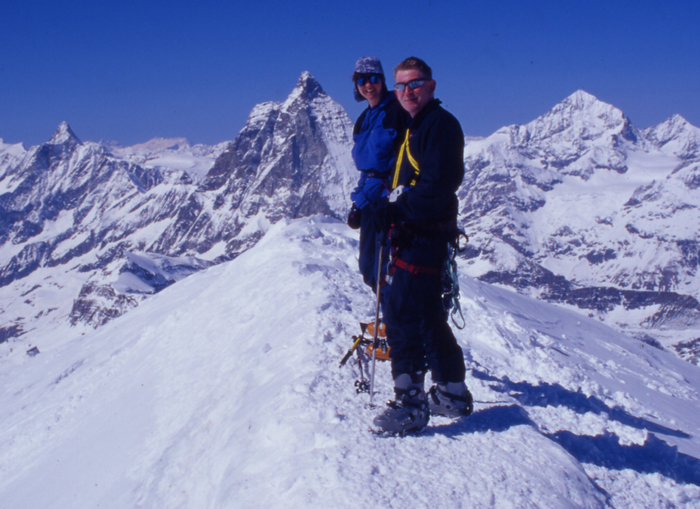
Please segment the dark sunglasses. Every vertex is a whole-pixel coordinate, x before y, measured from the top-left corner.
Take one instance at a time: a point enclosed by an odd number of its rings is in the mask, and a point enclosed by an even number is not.
[[[361,76],[356,79],[356,84],[361,87],[365,85],[368,81],[369,82],[373,84],[377,84],[381,82],[381,75],[377,74],[371,74],[373,75],[365,76]]]
[[[403,92],[407,85],[412,91],[424,85],[427,81],[431,81],[427,78],[419,78],[403,83],[396,83],[394,86],[395,90],[400,91],[398,92]]]

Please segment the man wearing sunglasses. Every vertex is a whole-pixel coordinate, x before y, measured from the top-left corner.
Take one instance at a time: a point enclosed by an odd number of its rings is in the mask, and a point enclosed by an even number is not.
[[[420,59],[411,56],[395,68],[395,90],[399,102],[410,116],[390,184],[392,192],[390,203],[378,211],[378,227],[388,232],[392,254],[384,312],[396,397],[384,412],[374,419],[374,424],[382,431],[403,433],[420,430],[427,425],[430,413],[456,417],[469,415],[472,410],[472,398],[465,384],[465,367],[463,353],[448,324],[448,309],[443,303],[444,267],[449,255],[449,244],[455,245],[458,232],[456,222],[458,203],[456,194],[464,175],[464,135],[456,118],[440,106],[441,102],[434,98],[436,84],[430,67]],[[424,390],[424,376],[429,368],[435,384],[427,395]]]

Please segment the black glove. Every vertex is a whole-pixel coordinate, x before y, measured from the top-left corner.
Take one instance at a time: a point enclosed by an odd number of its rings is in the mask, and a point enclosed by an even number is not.
[[[395,203],[391,203],[385,202],[376,208],[374,218],[374,223],[376,231],[381,232],[386,232],[391,228],[392,224],[395,224],[398,218],[398,209]]]
[[[355,230],[360,228],[361,224],[361,209],[357,208],[357,207],[354,203],[350,211],[347,219],[347,223],[350,228]]]

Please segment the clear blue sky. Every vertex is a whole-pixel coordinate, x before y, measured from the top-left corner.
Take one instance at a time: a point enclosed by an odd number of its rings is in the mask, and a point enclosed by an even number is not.
[[[27,146],[47,141],[61,121],[67,121],[81,139],[96,141],[115,140],[126,146],[156,137],[186,137],[193,143],[214,143],[235,138],[255,103],[282,100],[291,92],[301,72],[308,69],[331,96],[345,107],[353,121],[363,108],[352,99],[350,78],[355,60],[362,55],[380,56],[387,72],[403,58],[415,54],[432,65],[437,83],[436,94],[460,120],[466,135],[489,135],[501,126],[529,122],[580,88],[623,110],[640,129],[656,124],[677,113],[700,127],[700,0],[673,1],[622,0],[590,1],[460,0],[250,1],[215,0],[183,1],[25,0],[5,3],[0,21],[0,137],[7,143],[23,142]]]

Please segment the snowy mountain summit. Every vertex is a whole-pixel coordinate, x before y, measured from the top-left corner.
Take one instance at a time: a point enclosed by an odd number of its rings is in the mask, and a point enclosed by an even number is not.
[[[321,213],[336,217],[342,217],[349,208],[349,190],[353,183],[353,168],[350,152],[352,140],[352,124],[341,106],[328,97],[314,78],[306,71],[283,103],[263,103],[253,109],[244,128],[221,155],[174,222],[157,242],[154,249],[160,252],[176,253],[195,252],[210,259],[215,256],[230,259],[254,245],[270,225],[284,218],[295,218]]]
[[[367,429],[379,409],[367,407],[368,394],[357,394],[354,383],[361,375],[356,358],[340,369],[338,363],[373,306],[373,297],[356,270],[357,233],[335,219],[318,215],[274,224],[256,245],[235,259],[193,275],[169,287],[110,324],[62,345],[47,335],[36,344],[41,353],[34,358],[0,344],[0,499],[5,507],[209,508],[272,507],[394,508],[398,507],[568,509],[696,508],[700,506],[700,370],[672,354],[624,336],[594,319],[462,276],[463,305],[470,326],[455,333],[466,354],[467,382],[475,398],[475,412],[467,419],[432,418],[423,434],[401,438],[378,438]],[[393,396],[389,365],[377,364],[377,402]]]
[[[67,122],[62,122],[58,127],[55,133],[49,141],[48,144],[55,145],[60,145],[68,143],[73,144],[82,145],[82,143],[74,133],[71,129]]]
[[[214,147],[192,146],[184,140],[155,140],[129,148],[80,141],[64,122],[49,142],[30,148],[0,143],[0,503],[8,507],[513,507],[534,509],[700,507],[700,373],[696,364],[700,355],[699,221],[697,129],[678,117],[640,132],[620,110],[580,90],[526,126],[507,126],[485,139],[469,139],[465,149],[466,179],[460,191],[460,221],[472,240],[458,261],[467,327],[455,333],[463,348],[476,412],[464,421],[434,417],[424,434],[400,439],[376,437],[366,430],[376,412],[354,388],[367,369],[354,360],[340,370],[337,364],[374,308],[374,299],[357,272],[358,235],[342,222],[356,175],[351,161],[352,122],[309,73],[303,72],[286,101],[257,104],[236,139]],[[393,382],[387,365],[377,369],[377,401],[391,396]]]
[[[700,128],[693,126],[681,116],[676,114],[664,122],[656,126],[644,130],[644,136],[655,144],[665,153],[673,155],[682,159],[690,160],[700,158]]]

